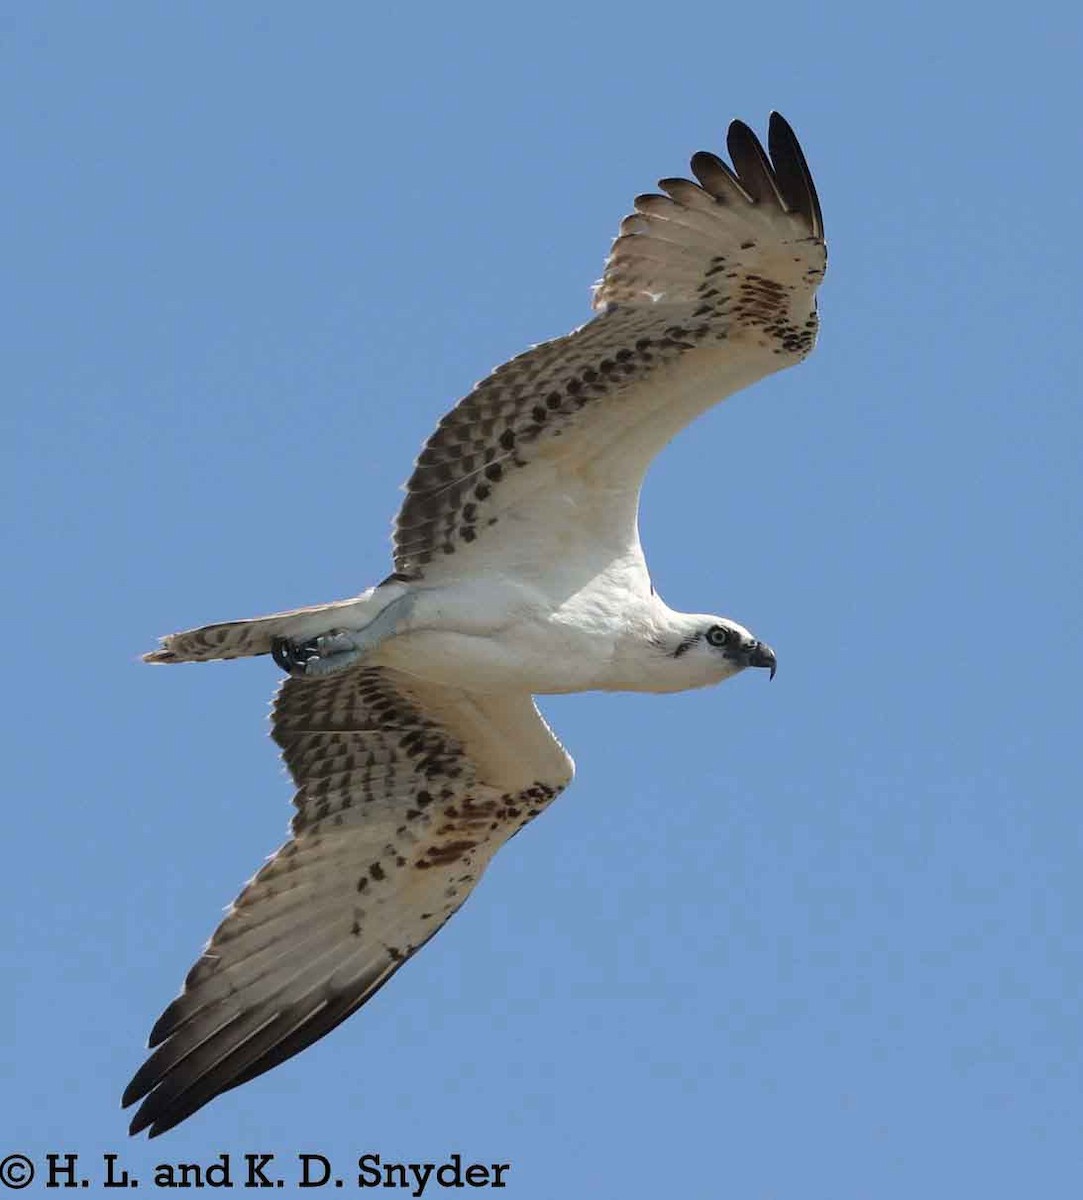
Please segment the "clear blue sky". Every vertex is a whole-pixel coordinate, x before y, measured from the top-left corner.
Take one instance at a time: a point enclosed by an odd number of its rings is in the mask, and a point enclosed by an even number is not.
[[[147,1188],[151,1163],[249,1150],[438,1161],[449,1153],[513,1164],[506,1195],[830,1200],[1074,1194],[1083,1179],[1080,743],[1079,91],[1076,8],[1032,4],[1001,15],[969,5],[677,5],[387,5],[13,4],[0,19],[4,137],[4,659],[6,663],[2,1152],[119,1151]],[[347,596],[384,577],[397,488],[438,415],[496,363],[587,318],[588,291],[630,199],[720,140],[734,115],[762,130],[773,107],[797,127],[819,185],[831,245],[819,347],[808,363],[735,398],[684,433],[654,466],[645,493],[642,534],[658,588],[674,607],[723,612],[753,627],[779,651],[778,679],[751,673],[716,690],[671,697],[577,696],[544,703],[579,765],[575,788],[498,858],[464,912],[365,1009],[319,1045],[152,1143],[128,1142],[118,1100],[150,1028],[239,886],[284,837],[291,793],[264,731],[277,673],[268,661],[150,670],[136,656],[173,628]]]

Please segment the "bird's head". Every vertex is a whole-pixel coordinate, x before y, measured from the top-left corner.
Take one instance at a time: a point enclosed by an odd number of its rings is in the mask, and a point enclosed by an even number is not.
[[[768,645],[754,637],[746,628],[727,618],[705,615],[689,615],[682,620],[685,628],[666,639],[662,647],[673,661],[675,674],[683,678],[683,687],[706,686],[720,682],[750,667],[768,668],[773,679],[777,665],[775,653]]]

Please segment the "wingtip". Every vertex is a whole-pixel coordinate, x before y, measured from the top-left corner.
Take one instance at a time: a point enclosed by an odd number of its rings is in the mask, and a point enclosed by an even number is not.
[[[144,1067],[139,1069],[126,1086],[121,1097],[121,1109],[127,1109],[147,1096],[153,1085],[152,1081],[148,1083]],[[133,1119],[133,1124],[139,1117],[138,1112]]]
[[[145,1130],[151,1123],[150,1119],[144,1115],[143,1110],[139,1109],[129,1122],[128,1131],[129,1136],[137,1136]]]
[[[727,138],[732,135],[757,137],[755,133],[749,125],[743,120],[739,118],[734,118],[730,122],[727,128]]]
[[[158,1106],[154,1104],[154,1094],[147,1097],[131,1119],[128,1129],[129,1136],[134,1137],[146,1132],[149,1139],[154,1139],[178,1125],[192,1113],[182,1109],[172,1113],[167,1108],[164,1112],[158,1110]],[[121,1107],[128,1107],[123,1102]]]
[[[738,162],[734,159],[740,156],[743,148],[750,144],[759,148],[759,140],[755,132],[745,121],[735,117],[728,125],[726,137],[726,145],[730,158],[739,177]]]
[[[173,999],[158,1018],[150,1032],[147,1044],[149,1050],[154,1050],[164,1042],[178,1027],[181,1022],[177,1020],[179,1002],[184,996]]]
[[[813,236],[821,239],[825,236],[822,210],[813,178],[798,137],[790,123],[776,110],[771,112],[768,131],[768,150],[775,174],[782,184],[788,206],[804,215]]]

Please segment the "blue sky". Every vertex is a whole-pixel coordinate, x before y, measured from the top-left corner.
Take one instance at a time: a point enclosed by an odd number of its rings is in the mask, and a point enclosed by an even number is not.
[[[827,1198],[1065,1194],[1081,1180],[1081,1102],[1080,548],[1078,14],[1067,6],[1032,5],[1002,16],[954,5],[733,6],[692,2],[672,9],[554,3],[528,13],[511,6],[23,4],[2,16],[6,253],[4,625],[8,679],[4,957],[3,1152],[116,1151],[147,1184],[153,1163],[250,1150],[438,1161],[450,1153],[512,1164],[508,1196]],[[497,859],[462,913],[357,1016],[316,1047],[151,1144],[128,1141],[117,1097],[141,1058],[145,1036],[238,887],[285,836],[290,792],[265,733],[276,672],[266,660],[151,671],[136,656],[173,628],[347,596],[384,577],[397,488],[438,415],[496,363],[587,318],[588,288],[631,201],[742,117],[762,132],[773,107],[797,127],[818,183],[831,244],[819,349],[806,364],[733,399],[684,433],[655,464],[645,489],[642,534],[658,589],[674,607],[730,614],[776,646],[781,670],[686,696],[566,696],[543,706],[579,764],[575,788]]]

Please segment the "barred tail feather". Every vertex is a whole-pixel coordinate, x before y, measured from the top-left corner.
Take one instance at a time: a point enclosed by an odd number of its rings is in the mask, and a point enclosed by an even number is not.
[[[285,637],[300,640],[321,635],[342,627],[356,628],[365,625],[393,596],[388,589],[381,589],[380,603],[369,604],[378,589],[370,589],[360,596],[327,604],[295,609],[250,619],[213,624],[164,636],[158,648],[143,655],[143,662],[158,664],[223,660],[268,654],[276,637]]]

